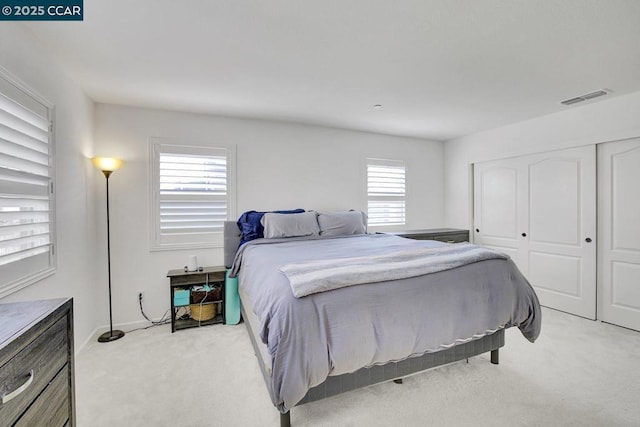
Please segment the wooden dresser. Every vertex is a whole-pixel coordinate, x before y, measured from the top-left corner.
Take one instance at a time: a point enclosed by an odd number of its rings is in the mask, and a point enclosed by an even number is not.
[[[435,240],[448,243],[467,242],[469,241],[469,231],[462,229],[441,228],[437,229],[429,229],[393,232],[385,232],[385,234],[390,234],[412,239],[423,240]]]
[[[0,304],[0,426],[75,426],[74,354],[73,335],[73,299],[56,299]]]

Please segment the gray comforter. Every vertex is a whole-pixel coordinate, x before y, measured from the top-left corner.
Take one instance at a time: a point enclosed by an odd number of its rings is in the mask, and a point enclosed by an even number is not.
[[[294,297],[287,278],[279,269],[282,265],[319,259],[332,259],[383,254],[404,249],[445,245],[439,242],[411,240],[383,234],[353,236],[340,238],[292,239],[259,239],[243,245],[237,253],[231,275],[238,274],[239,284],[253,304],[253,310],[260,320],[259,333],[271,356],[271,395],[274,405],[284,412],[296,405],[310,388],[322,383],[329,376],[351,372],[366,366],[400,360],[430,352],[434,352],[487,335],[501,328],[518,326],[524,336],[532,342],[539,336],[541,318],[538,300],[532,288],[510,259],[490,259],[440,272],[404,279],[351,286],[298,298]]]

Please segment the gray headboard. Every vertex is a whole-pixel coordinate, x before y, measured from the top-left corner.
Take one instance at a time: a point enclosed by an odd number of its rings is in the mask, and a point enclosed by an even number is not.
[[[224,226],[224,259],[225,267],[229,268],[232,266],[234,258],[240,243],[241,234],[235,221],[225,221]]]
[[[225,221],[224,226],[224,261],[226,269],[231,267],[241,240],[241,234],[235,221]],[[366,213],[362,212],[363,220],[366,231],[367,229],[368,221],[368,217]]]

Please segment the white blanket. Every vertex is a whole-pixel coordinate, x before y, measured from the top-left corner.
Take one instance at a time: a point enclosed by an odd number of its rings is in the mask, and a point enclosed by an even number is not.
[[[279,269],[288,279],[294,296],[298,298],[315,293],[366,283],[371,283],[408,278],[447,270],[488,259],[507,259],[507,255],[485,248],[467,243],[459,243],[433,248],[420,248],[404,250],[381,255],[302,262],[283,265]]]

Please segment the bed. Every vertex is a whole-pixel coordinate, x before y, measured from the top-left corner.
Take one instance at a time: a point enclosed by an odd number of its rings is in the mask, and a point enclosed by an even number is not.
[[[225,264],[238,279],[242,315],[273,404],[281,413],[281,427],[290,425],[290,411],[293,407],[377,383],[393,380],[397,382],[410,374],[489,352],[491,363],[498,364],[498,349],[504,345],[504,329],[516,325],[532,343],[540,333],[540,307],[533,289],[507,256],[495,254],[461,265],[451,261],[453,252],[466,251],[477,252],[479,248],[469,244],[451,245],[439,242],[411,240],[391,235],[375,234],[259,238],[239,246],[241,235],[236,222],[225,222]],[[412,277],[394,278],[393,268],[381,267],[374,278],[353,274],[353,262],[373,259],[376,266],[401,252],[446,253],[446,268],[430,267],[427,275],[418,270]],[[329,280],[322,276],[326,270],[334,270]],[[320,289],[310,289],[318,284]]]

